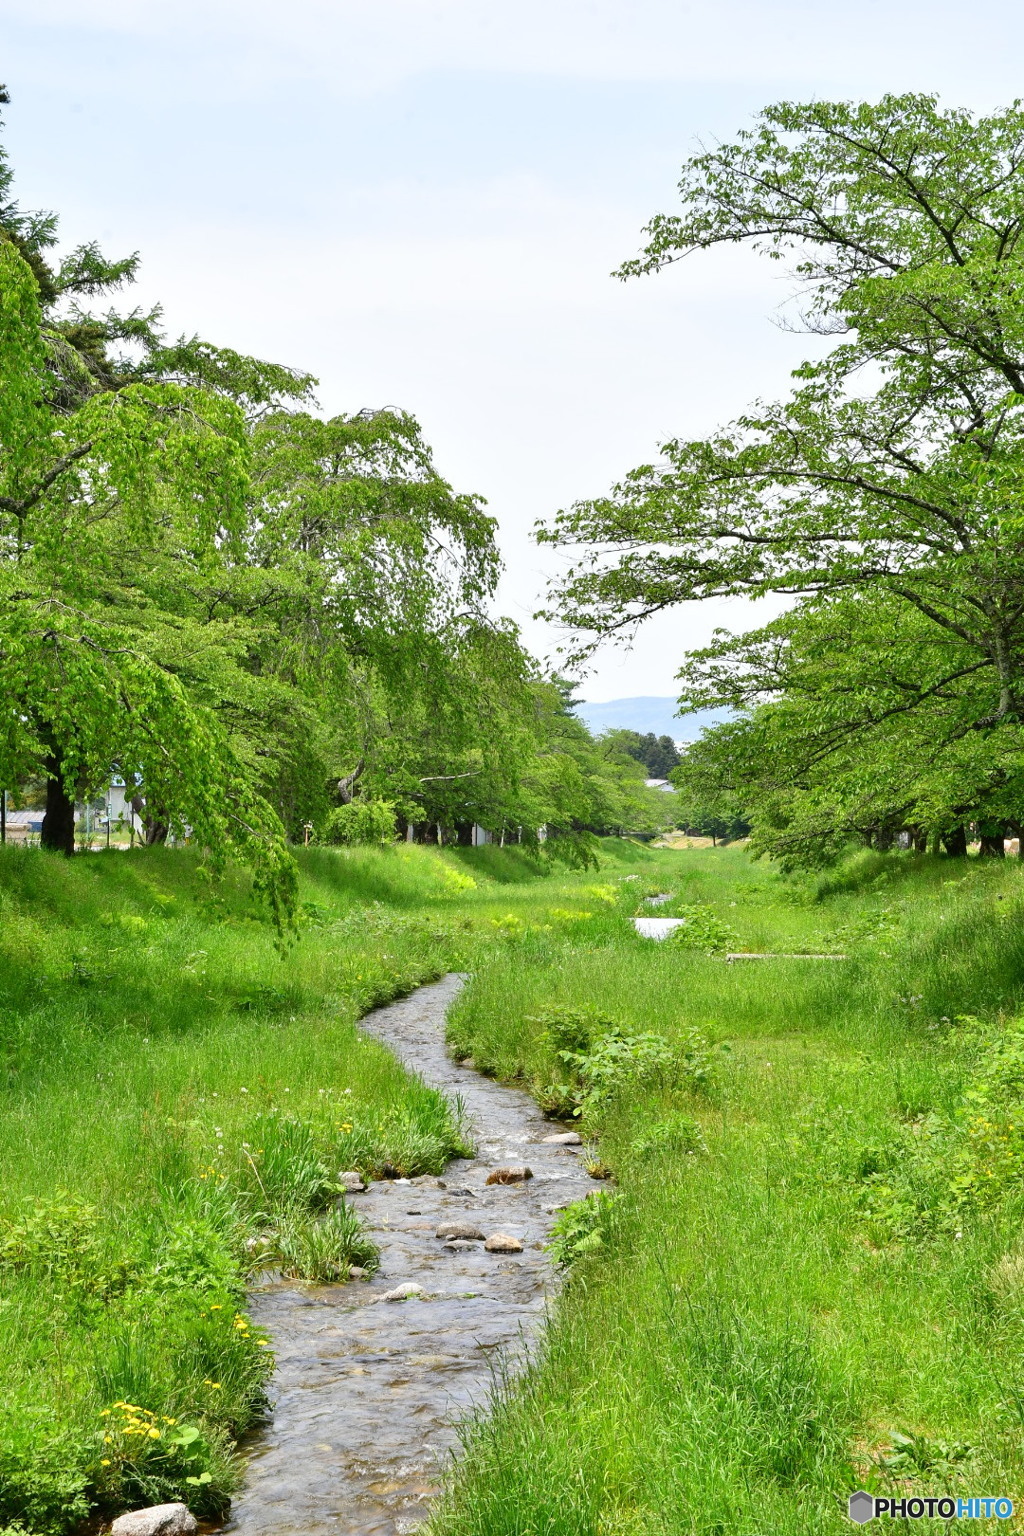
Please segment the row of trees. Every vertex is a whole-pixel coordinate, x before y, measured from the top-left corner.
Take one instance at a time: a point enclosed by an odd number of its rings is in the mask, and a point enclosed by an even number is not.
[[[986,117],[940,109],[932,96],[887,96],[877,105],[821,102],[772,106],[737,139],[691,159],[682,170],[682,213],[653,219],[641,255],[620,269],[623,277],[652,272],[723,243],[743,243],[795,264],[800,323],[835,342],[824,358],[798,367],[788,398],[759,404],[707,440],[664,443],[658,463],[638,467],[605,497],[563,511],[540,538],[587,551],[555,593],[556,610],[575,624],[587,646],[673,604],[716,597],[783,595],[784,616],[751,634],[718,634],[713,645],[688,657],[682,670],[684,707],[732,706],[736,719],[707,733],[675,775],[685,799],[752,817],[758,846],[795,865],[827,861],[856,837],[887,847],[899,831],[962,853],[969,823],[992,852],[1024,822],[1024,115],[1020,104]]]
[[[55,217],[25,212],[11,199],[11,167],[0,159],[0,786],[45,785],[44,845],[70,853],[74,845],[74,802],[119,773],[137,792],[151,840],[188,832],[217,854],[232,850],[253,862],[271,901],[287,906],[294,878],[286,842],[346,803],[385,801],[410,823],[452,826],[473,821],[531,840],[546,825],[551,849],[584,856],[589,831],[649,828],[654,813],[636,764],[631,772],[600,750],[572,713],[566,689],[541,675],[508,623],[492,618],[491,601],[499,569],[493,522],[478,497],[457,493],[440,475],[414,418],[398,410],[366,410],[328,420],[317,414],[310,375],[191,338],[167,339],[158,310],[117,309],[109,296],[134,280],[138,257],[110,261],[91,243],[57,258]]]

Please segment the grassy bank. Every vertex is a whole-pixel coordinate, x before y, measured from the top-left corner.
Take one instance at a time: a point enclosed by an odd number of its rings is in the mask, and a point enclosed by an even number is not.
[[[1023,1493],[1024,1374],[1024,1026],[1017,1017],[1024,972],[1024,879],[1018,866],[864,857],[817,887],[795,887],[731,849],[664,855],[604,906],[581,899],[575,919],[539,911],[477,974],[451,1022],[454,1043],[491,1071],[524,1079],[542,1099],[580,1110],[618,1187],[562,1219],[569,1284],[540,1363],[504,1395],[496,1415],[468,1434],[466,1458],[432,1527],[437,1536],[743,1536],[847,1530],[845,1495],[858,1486],[894,1493]],[[637,892],[659,888],[675,895],[659,912],[688,911],[714,953],[635,940],[623,919]],[[726,963],[723,949],[844,953],[848,959]]]
[[[377,1176],[440,1169],[463,1136],[449,1107],[354,1029],[361,1012],[453,967],[473,972],[449,1025],[453,1049],[494,1074],[527,1083],[541,1101],[588,1132],[597,1197],[564,1214],[556,1249],[570,1280],[537,1366],[502,1394],[495,1416],[468,1430],[467,1454],[433,1523],[438,1536],[745,1536],[844,1530],[847,1490],[1010,1493],[1022,1490],[1024,1295],[1024,1029],[1016,1022],[1024,965],[1024,879],[1017,865],[865,856],[814,886],[784,880],[737,849],[658,851],[609,842],[596,872],[550,872],[515,849],[306,851],[301,857],[301,938],[282,958],[241,874],[215,884],[192,854],[159,849],[61,860],[9,849],[0,855],[0,1173],[0,1520],[41,1536],[65,1536],[83,1520],[161,1498],[184,1497],[199,1514],[223,1511],[237,1475],[233,1443],[258,1416],[272,1352],[245,1318],[245,1278],[264,1266],[335,1280],[374,1254],[336,1211],[338,1171],[355,1167]],[[630,919],[656,893],[671,895],[656,911],[688,916],[680,936],[661,945],[637,937]],[[726,962],[731,950],[829,954],[843,959]]]
[[[401,1175],[440,1169],[464,1139],[442,1097],[406,1076],[383,1049],[357,1035],[354,1022],[365,1011],[464,961],[467,934],[449,913],[459,871],[430,858],[312,854],[303,861],[301,938],[282,959],[241,875],[216,884],[192,854],[162,850],[61,859],[10,849],[0,851],[0,1089],[0,1518],[41,1534],[69,1531],[86,1516],[183,1495],[197,1512],[215,1515],[224,1508],[237,1475],[231,1446],[259,1413],[272,1352],[245,1319],[244,1284],[249,1270],[270,1265],[313,1278],[345,1278],[349,1262],[373,1263],[373,1252],[337,1203],[339,1169]]]

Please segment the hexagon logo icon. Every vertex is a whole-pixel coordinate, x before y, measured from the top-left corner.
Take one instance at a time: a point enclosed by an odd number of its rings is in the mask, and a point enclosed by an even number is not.
[[[848,1514],[851,1521],[858,1524],[866,1523],[874,1518],[874,1497],[866,1491],[861,1490],[850,1495],[848,1501]]]

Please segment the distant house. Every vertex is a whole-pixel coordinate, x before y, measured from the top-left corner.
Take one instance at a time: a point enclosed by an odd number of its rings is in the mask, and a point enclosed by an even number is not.
[[[37,836],[42,832],[43,810],[15,810],[8,808],[6,812],[6,838],[9,843],[25,843],[33,836]]]
[[[675,793],[675,787],[669,780],[662,778],[647,778],[645,782],[646,787],[664,792]]]

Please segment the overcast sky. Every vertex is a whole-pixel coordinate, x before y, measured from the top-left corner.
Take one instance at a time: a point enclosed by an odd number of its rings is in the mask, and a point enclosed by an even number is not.
[[[144,260],[139,300],[163,302],[169,327],[314,371],[327,412],[397,404],[419,417],[442,472],[460,489],[481,492],[498,518],[507,569],[500,600],[541,654],[554,638],[530,618],[560,557],[531,543],[531,525],[573,499],[599,493],[670,435],[703,433],[759,395],[778,395],[808,342],[779,331],[776,312],[790,290],[778,268],[733,251],[709,253],[655,277],[622,285],[608,273],[639,246],[641,226],[654,211],[672,209],[679,164],[703,140],[729,136],[770,100],[866,96],[907,89],[937,91],[946,103],[990,110],[1022,90],[1022,9],[1006,0],[866,0],[793,4],[654,0],[292,0],[0,0],[1,75],[13,95],[6,130],[22,205],[56,208],[67,241],[98,238],[112,255],[139,248]],[[683,608],[647,626],[631,651],[605,651],[582,690],[591,699],[671,692],[683,650],[706,639],[714,625],[743,626],[751,615],[742,604]]]

